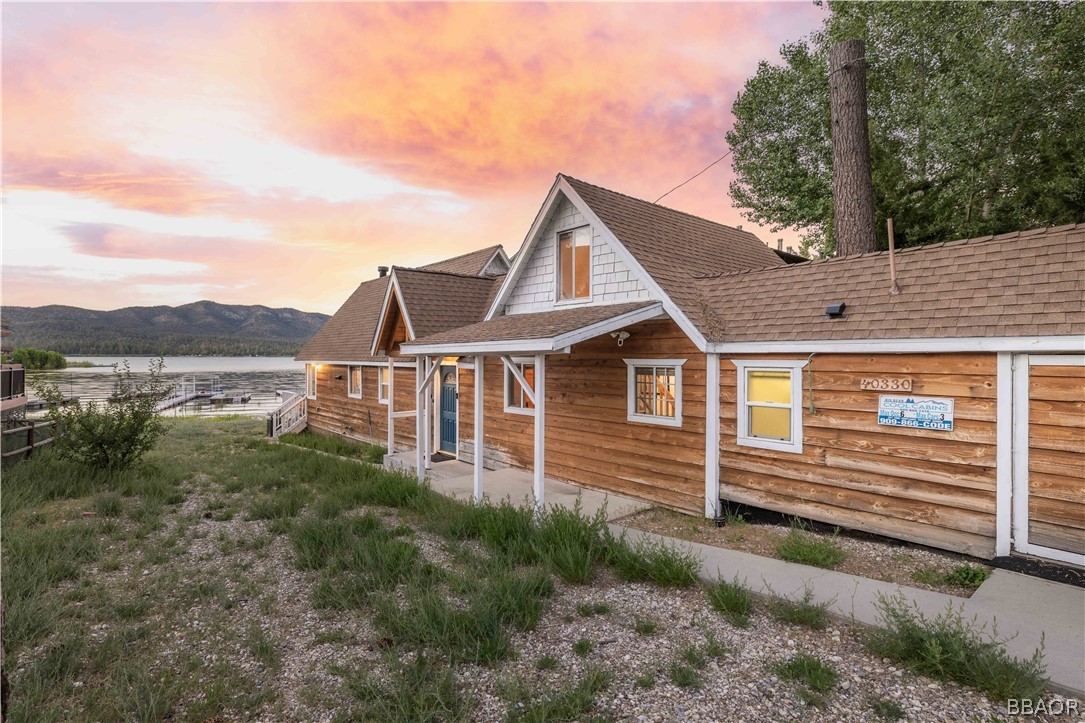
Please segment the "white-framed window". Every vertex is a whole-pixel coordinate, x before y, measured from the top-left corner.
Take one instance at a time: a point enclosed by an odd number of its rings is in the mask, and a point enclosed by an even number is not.
[[[524,391],[522,386],[506,365],[504,369],[505,385],[505,411],[520,414],[534,414],[534,404]],[[533,361],[518,359],[513,359],[513,363],[522,375],[530,388],[534,391],[534,375],[535,369]]]
[[[678,427],[682,426],[682,369],[685,359],[624,359],[627,366],[627,421]]]
[[[385,366],[378,366],[378,401],[383,404],[387,404],[389,400],[390,381],[389,378],[389,367]]]
[[[351,365],[347,367],[347,393],[348,397],[360,399],[362,396],[362,383],[363,367]]]
[[[562,231],[556,233],[557,263],[557,297],[559,301],[574,301],[591,299],[591,245],[592,237],[590,225]]]
[[[731,360],[737,368],[737,441],[739,445],[797,453],[802,453],[802,370],[809,362],[786,360]]]
[[[316,399],[317,395],[317,372],[320,365],[310,364],[306,364],[305,370],[306,374],[306,396],[310,399]]]

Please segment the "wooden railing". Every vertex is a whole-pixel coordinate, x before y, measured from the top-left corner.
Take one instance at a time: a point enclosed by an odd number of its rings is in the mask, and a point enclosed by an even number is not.
[[[304,429],[307,424],[307,398],[302,394],[287,391],[279,392],[284,400],[279,407],[268,414],[268,429],[267,433],[269,437],[276,438],[283,434],[298,432]]]
[[[29,458],[35,450],[55,441],[56,431],[55,422],[48,420],[24,420],[20,419],[11,421],[18,426],[2,429],[2,451],[0,458],[6,459],[22,455]]]

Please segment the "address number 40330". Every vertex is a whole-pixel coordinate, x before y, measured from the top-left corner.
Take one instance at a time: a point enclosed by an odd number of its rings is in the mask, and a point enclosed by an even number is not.
[[[860,390],[867,390],[890,391],[903,391],[910,392],[912,389],[912,379],[908,378],[860,378]]]

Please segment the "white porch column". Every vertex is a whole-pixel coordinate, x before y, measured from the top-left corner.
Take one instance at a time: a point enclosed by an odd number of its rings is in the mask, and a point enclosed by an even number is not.
[[[534,491],[536,511],[543,512],[545,504],[544,494],[545,466],[545,354],[535,354],[535,380],[534,441]]]
[[[481,502],[483,497],[484,451],[484,433],[483,429],[484,407],[484,385],[483,380],[485,357],[477,354],[474,358],[474,494],[475,502]]]
[[[720,501],[719,490],[720,455],[720,359],[718,353],[708,353],[706,361],[706,410],[705,433],[705,503],[704,510],[706,519],[717,517]]]
[[[393,359],[389,356],[388,365],[388,372],[387,437],[387,449],[389,455],[394,454],[395,426],[394,415],[394,364]],[[379,392],[379,375],[378,377],[378,396]]]
[[[432,458],[433,450],[431,436],[432,419],[431,416],[433,408],[432,401],[432,391],[428,388],[423,390],[422,394],[424,410],[423,434],[425,450],[424,455],[424,466],[427,472],[432,468]],[[425,378],[427,381],[432,375],[432,360],[427,356],[425,359],[426,373]]]
[[[423,479],[425,475],[425,465],[424,461],[425,449],[425,434],[424,423],[425,419],[424,408],[424,391],[422,387],[425,376],[425,357],[416,355],[416,410],[415,414],[416,430],[416,473],[419,479]]]
[[[1013,438],[1014,432],[1014,361],[1012,352],[997,352],[996,403],[996,532],[995,555],[1006,556],[1010,554],[1013,534],[1012,523],[1012,512],[1014,472]]]

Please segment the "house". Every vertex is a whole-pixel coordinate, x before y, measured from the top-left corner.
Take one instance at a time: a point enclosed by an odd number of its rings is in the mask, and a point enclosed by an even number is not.
[[[485,469],[508,466],[532,471],[536,503],[544,503],[546,477],[652,501],[682,511],[716,517],[727,503],[747,504],[987,558],[1016,552],[1081,565],[1085,559],[1085,224],[965,240],[907,250],[793,264],[751,234],[558,174],[510,268],[485,270],[482,250],[470,265],[450,271],[452,260],[419,270],[394,268],[389,276],[366,282],[304,350],[314,395],[311,427],[388,442],[397,458],[427,470],[438,449],[474,465],[477,496],[485,490]],[[353,367],[387,399],[383,423],[371,407],[349,402]]]
[[[0,421],[16,418],[22,418],[25,414],[27,399],[25,391],[25,370],[22,364],[2,363],[0,367]],[[10,327],[5,323],[0,323],[0,355],[6,360],[14,350],[9,341],[12,334]]]

